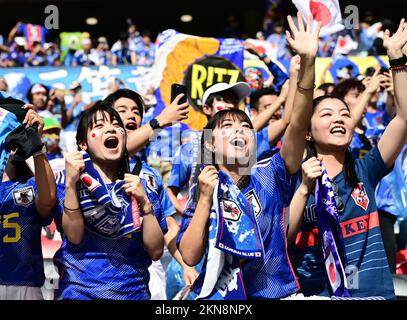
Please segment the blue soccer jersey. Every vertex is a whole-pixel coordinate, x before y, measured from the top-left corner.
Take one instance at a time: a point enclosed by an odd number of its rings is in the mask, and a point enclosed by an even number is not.
[[[365,135],[364,133],[358,133],[354,132],[352,141],[350,147],[351,152],[354,159],[362,158],[371,150],[372,146],[368,139]]]
[[[288,296],[296,292],[299,287],[295,278],[294,271],[290,263],[287,252],[285,207],[289,205],[291,199],[295,189],[296,176],[290,177],[287,173],[282,156],[278,153],[272,157],[259,162],[253,167],[250,182],[242,191],[253,205],[263,241],[265,252],[265,259],[247,259],[242,264],[243,278],[248,299],[276,299]],[[177,241],[178,245],[185,231],[191,222],[196,205],[192,195],[188,202],[187,208],[184,213],[180,232]]]
[[[375,198],[375,188],[379,181],[389,172],[378,150],[375,146],[364,158],[355,160],[355,168],[359,182],[356,187],[352,188],[345,184],[344,172],[340,173],[331,180],[338,186],[340,200],[344,205],[343,213],[338,214],[342,229],[348,266],[348,279],[353,287],[351,294],[355,297],[382,296],[389,299],[394,298],[394,289],[380,230],[379,219]],[[315,211],[315,198],[312,193],[308,200],[300,232],[298,233],[292,253],[292,258],[303,292],[306,296],[313,295],[331,296],[332,294],[327,276],[318,233]]]
[[[28,286],[41,287],[45,279],[43,265],[43,260],[41,244],[41,232],[42,226],[48,225],[52,221],[52,217],[45,220],[40,218],[37,212],[35,205],[36,186],[34,177],[24,183],[12,181],[0,182],[0,200],[1,198],[0,210],[0,285]]]
[[[84,237],[80,245],[74,245],[63,235],[62,247],[55,253],[54,262],[60,273],[59,285],[56,294],[56,299],[78,299],[82,300],[93,299],[128,300],[146,300],[150,299],[148,284],[150,277],[148,268],[151,264],[151,260],[144,248],[142,230],[118,239],[108,239],[91,232],[85,228]],[[57,186],[59,205],[54,216],[59,231],[63,234],[62,225],[63,204],[65,196],[65,175],[62,171],[57,177]],[[113,183],[107,185],[109,190],[113,187]]]
[[[172,216],[176,212],[174,207],[164,186],[161,175],[154,169],[149,166],[145,161],[141,160],[142,165],[141,170],[139,176],[146,181],[147,185],[158,194],[159,200],[165,217]],[[130,161],[130,172],[132,171],[135,165],[136,161],[136,157],[133,157]]]

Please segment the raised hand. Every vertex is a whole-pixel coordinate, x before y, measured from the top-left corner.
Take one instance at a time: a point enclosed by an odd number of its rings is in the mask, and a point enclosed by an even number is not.
[[[27,104],[22,107],[23,108],[27,110],[28,110],[22,123],[26,124],[26,128],[30,126],[36,126],[38,131],[38,135],[42,136],[43,126],[44,128],[44,122],[34,109],[34,106],[31,104]]]
[[[300,69],[300,65],[301,59],[299,55],[296,55],[291,58],[291,60],[289,70],[290,77],[292,76],[296,78],[298,78],[299,73]]]
[[[141,179],[137,176],[132,174],[126,173],[124,176],[124,182],[125,182],[124,186],[123,186],[126,193],[131,196],[134,196],[139,202],[148,201],[148,198],[143,185],[140,180]]]
[[[243,43],[245,50],[249,51],[248,52],[257,56],[260,58],[260,54],[257,49],[255,45],[247,41],[244,41]]]
[[[207,198],[211,198],[213,194],[215,188],[218,181],[218,173],[215,167],[213,166],[206,166],[202,171],[198,177],[200,193],[200,196],[203,196]]]
[[[83,156],[79,151],[75,151],[75,152],[68,154],[65,155],[66,176],[67,184],[71,183],[75,183],[80,180],[80,175],[84,169],[85,167],[85,163],[83,157]]]
[[[306,189],[309,194],[314,188],[316,179],[321,176],[322,176],[322,172],[321,161],[315,157],[312,157],[306,161],[302,164],[302,184]]]
[[[319,41],[319,33],[322,27],[321,22],[318,22],[317,28],[312,33],[311,28],[311,19],[309,16],[305,27],[300,12],[297,12],[298,24],[298,29],[295,25],[293,20],[291,16],[287,17],[288,22],[291,32],[287,31],[286,32],[287,41],[292,49],[299,55],[302,57],[311,58],[315,58],[317,54]]]
[[[389,59],[397,59],[403,57],[403,52],[406,53],[407,49],[406,42],[407,44],[407,28],[404,17],[400,22],[398,29],[391,37],[390,32],[387,28],[385,31],[383,41],[383,46],[386,48]]]
[[[376,93],[379,89],[381,87],[385,87],[386,83],[390,80],[387,79],[390,77],[380,73],[380,67],[376,69],[376,70],[372,77],[366,77],[362,82],[366,87],[366,91],[371,94],[372,94]]]
[[[164,127],[172,125],[175,123],[179,122],[188,118],[189,109],[188,111],[189,106],[188,102],[182,103],[184,104],[179,104],[179,100],[182,98],[184,94],[180,93],[182,94],[177,95],[174,100],[169,106],[165,107],[161,113],[157,116],[157,120],[162,128],[163,127]]]

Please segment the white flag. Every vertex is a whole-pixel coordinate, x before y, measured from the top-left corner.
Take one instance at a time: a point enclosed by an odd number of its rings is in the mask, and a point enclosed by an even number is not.
[[[321,37],[341,31],[345,28],[342,22],[341,10],[339,5],[338,0],[293,0],[293,2],[296,7],[301,13],[305,20],[310,15],[313,25],[313,29],[315,28],[318,21],[322,21],[322,28],[320,32],[320,37]]]

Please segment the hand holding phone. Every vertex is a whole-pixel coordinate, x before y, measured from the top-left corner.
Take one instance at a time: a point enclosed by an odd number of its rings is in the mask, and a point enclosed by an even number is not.
[[[184,94],[184,96],[179,100],[179,104],[182,104],[187,102],[187,88],[186,86],[181,84],[173,83],[171,86],[171,102],[173,102],[176,97],[180,94]]]

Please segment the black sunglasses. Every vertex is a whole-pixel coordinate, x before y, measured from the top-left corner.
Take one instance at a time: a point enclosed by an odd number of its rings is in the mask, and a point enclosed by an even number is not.
[[[335,182],[331,181],[332,188],[334,193],[334,197],[337,209],[337,212],[340,214],[342,214],[344,210],[344,204],[341,197],[339,196],[339,192],[337,184]]]

